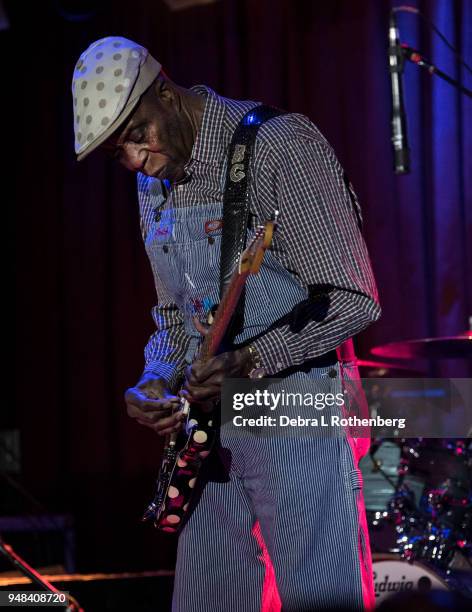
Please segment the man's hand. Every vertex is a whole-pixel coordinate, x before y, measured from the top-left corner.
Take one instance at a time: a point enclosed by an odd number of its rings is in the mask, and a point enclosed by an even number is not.
[[[166,381],[156,375],[148,373],[144,374],[136,386],[128,389],[125,394],[125,399],[128,415],[133,418],[139,423],[154,430],[158,435],[163,436],[180,430],[184,418],[181,412],[172,413],[179,403],[179,398],[171,394],[168,389]]]
[[[213,403],[219,399],[221,394],[221,386],[225,378],[239,378],[246,377],[252,368],[253,364],[250,352],[247,347],[243,347],[234,351],[223,353],[212,358],[205,362],[197,360],[190,366],[186,369],[186,381],[182,393],[190,402],[194,402],[200,404],[203,410],[209,410]]]

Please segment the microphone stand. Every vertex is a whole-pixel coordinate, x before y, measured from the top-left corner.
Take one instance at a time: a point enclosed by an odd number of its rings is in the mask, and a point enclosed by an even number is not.
[[[439,69],[413,48],[405,44],[401,44],[401,49],[403,56],[411,62],[424,69],[431,75],[435,74],[458,89],[462,93],[469,97],[472,97],[472,90],[469,89],[463,86],[458,80],[454,79]]]
[[[15,552],[11,546],[5,542],[0,535],[0,552],[9,560],[11,564],[34,583],[35,583],[42,589],[50,592],[54,594],[63,594],[68,601],[66,610],[69,612],[84,612],[75,598],[69,594],[63,593],[43,577]]]

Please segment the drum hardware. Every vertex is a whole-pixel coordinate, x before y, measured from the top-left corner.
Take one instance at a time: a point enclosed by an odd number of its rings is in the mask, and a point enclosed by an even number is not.
[[[371,525],[371,533],[374,545],[378,534],[383,534],[385,552],[396,553],[405,561],[414,562],[419,561],[428,563],[432,567],[445,572],[446,576],[454,569],[453,564],[458,555],[472,568],[472,493],[470,475],[470,467],[472,463],[472,454],[466,440],[440,440],[406,439],[396,441],[400,446],[396,481],[386,470],[382,462],[372,458],[373,469],[381,475],[394,491],[384,509],[368,512]],[[435,471],[436,463],[430,459],[432,454],[438,456],[436,461],[442,464],[441,478],[449,471],[449,476],[438,483]],[[381,451],[383,445],[393,441],[381,440],[374,448],[374,455]],[[412,484],[423,484],[421,496],[413,490]],[[419,474],[421,479],[414,480],[414,476]],[[366,499],[371,499],[367,490]],[[386,538],[391,539],[386,546]]]
[[[423,562],[451,578],[456,566],[472,568],[472,447],[470,439],[385,439],[375,440],[370,454],[361,465],[365,479],[365,497],[370,523],[373,548],[385,552],[398,554],[401,560],[412,563]],[[453,336],[401,341],[375,347],[370,352],[378,358],[397,360],[457,358],[472,357],[472,330]],[[408,367],[392,363],[390,371],[406,379]],[[371,400],[378,410],[384,398],[375,396]],[[383,497],[368,489],[371,484],[383,491]],[[372,377],[367,367],[365,377]],[[387,365],[373,360],[372,364]]]

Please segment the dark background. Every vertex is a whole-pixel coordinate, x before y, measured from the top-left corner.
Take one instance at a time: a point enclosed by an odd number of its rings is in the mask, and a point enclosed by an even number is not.
[[[173,567],[172,540],[139,523],[140,516],[151,495],[161,448],[156,436],[128,419],[122,398],[125,388],[136,382],[143,364],[142,349],[153,327],[150,310],[155,299],[151,274],[139,233],[135,177],[96,154],[78,165],[73,152],[73,119],[70,89],[73,67],[80,53],[94,40],[110,34],[126,36],[146,46],[176,82],[185,86],[203,82],[229,97],[255,99],[309,115],[334,146],[359,195],[364,211],[366,237],[378,283],[383,311],[382,319],[358,338],[358,353],[365,358],[373,345],[404,338],[454,334],[466,329],[472,310],[472,231],[471,102],[446,84],[406,65],[405,84],[412,163],[411,175],[398,177],[393,174],[389,124],[390,98],[386,54],[388,13],[391,3],[384,0],[228,0],[172,13],[163,1],[56,2],[6,3],[11,29],[0,32],[3,96],[2,131],[8,160],[3,185],[14,184],[14,198],[3,196],[15,208],[16,262],[16,384],[7,383],[2,408],[2,426],[20,429],[22,471],[17,478],[49,511],[73,514],[77,529],[79,571],[135,570]],[[433,20],[471,65],[472,1],[433,0],[414,3]],[[418,48],[444,70],[472,88],[472,78],[428,26],[413,14],[399,15],[401,39]],[[460,376],[472,374],[462,362],[424,365],[430,373]],[[37,508],[16,493],[16,511],[27,513]],[[0,490],[14,498],[4,479]]]

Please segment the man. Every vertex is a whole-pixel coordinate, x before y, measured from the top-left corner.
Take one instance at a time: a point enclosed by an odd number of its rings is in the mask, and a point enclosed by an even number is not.
[[[250,230],[279,210],[279,226],[259,274],[247,282],[243,331],[236,337],[236,348],[204,362],[192,361],[205,315],[218,300],[222,205],[228,147],[240,119],[258,103],[227,100],[203,85],[185,89],[172,82],[143,47],[122,37],[109,37],[93,43],[79,58],[73,80],[75,146],[79,161],[99,146],[137,175],[142,231],[155,279],[158,301],[153,313],[157,328],[145,348],[145,370],[138,383],[125,394],[129,415],[161,436],[181,429],[182,414],[173,412],[178,400],[172,385],[185,372],[184,395],[208,408],[219,397],[223,380],[247,376],[254,368],[265,375],[302,383],[316,378],[336,386],[342,373],[334,350],[379,317],[380,310],[366,247],[359,228],[359,204],[328,142],[305,116],[288,114],[271,119],[260,127],[251,161]],[[252,612],[267,604],[267,573],[273,570],[277,589],[271,609],[298,610],[335,608],[359,609],[372,604],[372,581],[355,441],[346,438],[310,439],[263,437],[242,442],[231,439],[221,427],[219,454],[225,477],[208,476],[197,504],[180,534],[173,604],[174,611],[213,610]]]

